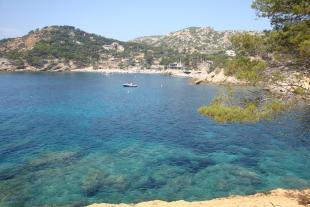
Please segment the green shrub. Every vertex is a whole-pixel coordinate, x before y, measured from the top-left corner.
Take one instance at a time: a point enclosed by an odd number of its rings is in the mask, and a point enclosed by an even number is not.
[[[14,60],[16,61],[14,62],[18,70],[19,69],[23,69],[25,67],[24,62],[22,59],[16,59],[18,60]]]
[[[279,71],[275,71],[277,72],[273,72],[272,75],[272,79],[277,82],[278,81],[284,81],[285,79],[285,78],[281,72]]]
[[[231,105],[231,106],[225,105],[220,98],[216,98],[209,106],[203,106],[198,109],[198,112],[213,119],[217,122],[222,123],[231,123],[235,122],[246,123],[257,122],[262,119],[270,120],[271,119],[286,109],[286,105],[278,101],[272,101],[261,106],[258,106],[255,102],[250,102],[246,103],[244,107]]]
[[[239,54],[247,56],[253,56],[262,54],[265,50],[265,36],[261,35],[246,33],[239,33],[241,34],[236,34],[231,37],[230,40],[232,42],[233,48],[235,48],[238,52]]]
[[[298,95],[304,95],[305,93],[305,89],[301,87],[296,87],[298,88],[295,88],[293,92]]]
[[[36,56],[27,56],[27,58],[26,59],[29,64],[29,65],[40,68],[41,67],[43,67],[45,63],[45,60],[40,57]]]
[[[262,80],[263,76],[263,73],[266,67],[266,63],[264,61],[260,60],[250,60],[250,58],[240,56],[240,57],[235,58],[227,61],[227,63],[225,69],[225,74],[227,75],[234,76],[239,79],[248,81],[252,83],[256,83]]]
[[[253,0],[252,7],[258,11],[258,17],[266,17],[270,19],[273,30],[267,33],[268,37],[268,46],[272,51],[291,56],[291,59],[295,59],[296,63],[301,64],[307,66],[309,65],[310,49],[309,50],[310,42],[310,23],[309,14],[310,8],[308,0],[300,0],[296,1],[290,0]],[[303,67],[306,71],[309,67]]]
[[[217,100],[217,101],[212,102],[211,105],[207,106],[199,107],[198,112],[206,116],[208,116],[212,118],[216,121],[220,123],[233,122],[255,122],[259,120],[259,118],[257,115],[257,107],[256,105],[251,103],[249,104],[245,107],[244,108],[239,106],[226,106],[221,102]]]
[[[12,60],[17,60],[21,58],[22,56],[22,54],[16,50],[12,50],[10,51],[5,54],[6,57]]]
[[[265,119],[269,120],[271,119],[282,112],[283,111],[284,111],[287,106],[287,105],[279,101],[275,100],[272,101],[267,103],[262,106],[260,112],[259,117],[260,115],[260,119]]]

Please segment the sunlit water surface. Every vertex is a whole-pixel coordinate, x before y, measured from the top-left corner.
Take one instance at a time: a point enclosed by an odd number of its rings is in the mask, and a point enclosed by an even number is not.
[[[157,75],[114,74],[110,75],[103,75],[99,73],[1,73],[0,78],[0,206],[21,206],[66,205],[80,206],[94,202],[127,203],[158,199],[170,201],[182,199],[187,200],[203,200],[235,194],[250,194],[280,187],[287,188],[304,188],[310,186],[310,163],[309,159],[310,141],[310,108],[305,106],[296,108],[273,121],[264,121],[254,124],[219,124],[197,113],[197,107],[208,103],[222,88],[218,86],[188,84],[188,79]],[[139,84],[139,88],[123,88],[122,83],[131,81]]]

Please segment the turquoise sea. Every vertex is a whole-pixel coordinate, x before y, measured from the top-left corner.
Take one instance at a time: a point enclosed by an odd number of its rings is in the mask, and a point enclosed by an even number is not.
[[[199,106],[209,103],[216,94],[223,90],[221,86],[203,85],[190,85],[188,79],[158,75],[128,74],[118,74],[104,75],[100,73],[0,73],[0,207],[23,206],[27,207],[46,206],[81,206],[95,202],[128,203],[159,199],[169,201],[182,199],[190,201],[203,200],[235,194],[247,194],[279,188],[301,188],[310,187],[310,106],[299,106],[272,121],[263,121],[253,124],[219,124],[196,112]],[[123,88],[122,83],[131,81],[139,84],[139,88]],[[246,93],[244,89],[237,88],[238,94]]]

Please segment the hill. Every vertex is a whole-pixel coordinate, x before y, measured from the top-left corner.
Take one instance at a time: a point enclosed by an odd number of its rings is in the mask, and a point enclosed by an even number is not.
[[[67,70],[85,67],[93,66],[97,68],[147,67],[155,63],[159,64],[161,57],[169,58],[166,62],[173,61],[179,59],[179,53],[175,51],[147,45],[142,43],[124,42],[113,39],[106,38],[99,35],[88,33],[71,26],[51,26],[31,31],[26,35],[22,37],[0,40],[0,70],[53,70]]]
[[[234,34],[238,33],[238,31],[217,31],[209,27],[191,27],[174,32],[172,32],[162,36],[149,36],[137,38],[131,41],[138,43],[142,43],[153,46],[165,47],[169,48],[174,49],[180,52],[187,52],[192,53],[196,52],[203,53],[213,53],[225,50],[230,48],[231,44],[228,38]]]

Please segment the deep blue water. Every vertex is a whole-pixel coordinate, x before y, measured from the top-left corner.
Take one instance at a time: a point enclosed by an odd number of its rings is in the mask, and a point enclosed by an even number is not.
[[[310,107],[302,106],[284,114],[273,121],[264,121],[254,124],[219,124],[197,113],[197,107],[208,103],[222,88],[218,86],[189,84],[187,79],[156,75],[112,74],[107,76],[97,73],[1,73],[0,78],[0,206],[39,206],[55,204],[59,206],[69,204],[77,206],[95,202],[126,203],[157,199],[166,200],[202,200],[234,194],[248,194],[280,187],[289,188],[304,188],[310,186],[310,126]],[[132,81],[139,84],[139,88],[122,88],[121,83]]]

